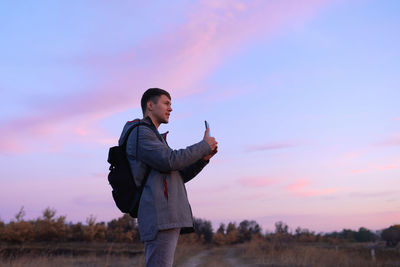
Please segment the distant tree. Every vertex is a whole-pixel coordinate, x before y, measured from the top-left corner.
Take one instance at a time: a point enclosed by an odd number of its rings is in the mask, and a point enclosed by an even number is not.
[[[229,222],[229,223],[226,230],[226,243],[229,244],[234,244],[238,242],[238,238],[239,232],[237,228],[235,223]]]
[[[285,223],[281,221],[279,221],[275,223],[275,233],[278,234],[288,234],[288,225]]]
[[[350,229],[343,229],[341,233],[340,234],[341,238],[345,239],[345,240],[353,242],[354,240],[355,242],[355,238],[356,232]]]
[[[226,233],[228,234],[232,231],[233,231],[237,230],[236,225],[235,223],[229,222],[228,227],[227,225]]]
[[[354,237],[357,242],[366,242],[375,241],[376,239],[376,235],[371,231],[363,227],[360,227],[358,231],[354,233]]]
[[[302,229],[299,227],[298,226],[295,230],[295,236],[298,237],[302,234]]]
[[[262,229],[258,223],[256,221],[252,220],[249,223],[249,231],[250,231],[252,235],[257,235],[261,234],[262,230]]]
[[[313,232],[306,228],[303,229],[299,227],[297,227],[295,231],[295,236],[298,241],[303,242],[313,242],[317,241],[318,237],[315,234],[315,232]]]
[[[400,225],[392,225],[394,226],[390,226],[390,227],[383,230],[381,235],[382,239],[386,241],[386,245],[389,247],[395,247],[400,241]]]
[[[250,241],[251,239],[251,234],[249,230],[249,221],[247,220],[243,220],[245,221],[240,222],[238,228],[238,242],[242,243],[246,241]]]
[[[272,235],[270,237],[273,242],[274,246],[274,248],[278,250],[286,246],[288,245],[286,244],[293,240],[293,238],[291,234],[289,232],[289,228],[287,224],[281,221],[279,221],[275,223],[275,233]]]
[[[220,233],[224,235],[225,233],[225,224],[223,223],[222,222],[217,230],[217,233]]]
[[[24,206],[22,206],[19,211],[15,216],[17,222],[22,221],[25,215],[26,214],[24,210]]]
[[[56,214],[56,210],[54,209],[52,209],[50,207],[46,208],[43,212],[43,216],[44,220],[51,221],[55,215]]]
[[[213,236],[213,231],[211,222],[209,221],[196,218],[194,218],[194,225],[195,231],[198,236],[199,240],[200,239],[204,238],[204,242],[209,243],[211,243]]]
[[[241,222],[240,223],[238,229],[239,234],[238,235],[238,240],[239,242],[243,242],[250,241],[253,235],[259,235],[261,232],[261,227],[253,220],[251,221],[245,220]]]
[[[336,244],[340,242],[341,238],[341,236],[339,232],[335,231],[334,232],[326,233],[323,235],[323,241],[333,244]]]

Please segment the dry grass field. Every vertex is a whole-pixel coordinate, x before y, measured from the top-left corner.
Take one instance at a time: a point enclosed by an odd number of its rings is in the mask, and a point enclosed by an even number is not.
[[[275,223],[275,231],[263,234],[261,228],[255,221],[244,220],[238,224],[230,222],[226,225],[220,224],[219,228],[214,232],[210,221],[194,218],[195,233],[180,236],[175,256],[174,266],[190,267],[197,266],[213,267],[218,266],[353,266],[400,266],[400,225],[393,225],[376,233],[361,226],[359,230],[344,229],[338,232],[316,234],[312,231],[298,227],[294,232],[289,231],[289,226],[281,221]],[[140,241],[136,220],[126,214],[109,222],[97,222],[93,216],[87,218],[86,223],[66,223],[66,216],[55,217],[56,211],[50,208],[44,209],[42,217],[27,221],[23,219],[25,213],[22,207],[13,220],[8,223],[0,222],[0,266],[144,266],[145,259],[143,245]]]
[[[241,263],[245,263],[249,266],[333,266],[347,267],[358,266],[362,267],[373,266],[400,266],[400,249],[387,249],[382,246],[375,248],[374,253],[376,257],[372,257],[371,252],[370,245],[358,243],[345,243],[338,245],[330,245],[325,243],[321,244],[317,243],[297,243],[283,244],[258,240],[252,240],[251,242],[235,246],[235,257],[239,259]]]
[[[144,249],[142,244],[122,243],[97,243],[71,242],[69,243],[33,243],[18,245],[12,245],[4,243],[0,245],[0,266],[27,267],[41,266],[45,267],[56,266],[122,266],[144,266],[145,261],[144,254]],[[175,254],[175,266],[183,266],[188,260],[201,252],[206,250],[206,246],[199,244],[179,244]]]
[[[196,243],[180,243],[176,250],[174,267],[187,267],[198,266],[202,267],[225,266],[333,266],[400,266],[400,251],[396,249],[376,248],[375,253],[375,259],[371,258],[370,250],[366,244],[348,244],[334,245],[314,243],[300,243],[296,242],[284,244],[258,239],[254,239],[249,242],[241,244],[221,246],[207,246]],[[48,243],[16,245],[1,245],[1,266],[124,266],[144,266],[144,260],[143,245],[127,243],[81,243]]]
[[[125,243],[95,243],[73,242],[67,243],[27,243],[20,245],[12,245],[2,244],[0,247],[1,256],[0,266],[138,266],[143,265],[144,261],[143,250],[143,245],[139,244]]]

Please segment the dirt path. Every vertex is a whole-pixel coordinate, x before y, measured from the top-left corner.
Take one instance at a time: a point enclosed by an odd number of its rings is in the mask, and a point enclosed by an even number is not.
[[[185,263],[178,267],[196,267],[205,266],[238,267],[249,267],[250,265],[240,263],[235,254],[238,248],[232,247],[226,247],[222,248],[214,248],[210,250],[205,250],[197,254],[191,258]]]

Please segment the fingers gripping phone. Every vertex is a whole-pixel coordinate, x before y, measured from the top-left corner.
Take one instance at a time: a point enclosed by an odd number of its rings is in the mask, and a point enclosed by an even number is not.
[[[205,119],[205,128],[208,129],[210,128],[208,123]],[[210,130],[209,129],[208,136],[212,136],[210,134]]]

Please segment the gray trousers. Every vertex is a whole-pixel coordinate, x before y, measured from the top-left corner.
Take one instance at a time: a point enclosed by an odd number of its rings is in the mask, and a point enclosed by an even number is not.
[[[175,229],[162,230],[158,232],[154,240],[150,241],[144,241],[145,249],[146,267],[171,267],[173,264],[175,251],[180,232],[180,228],[173,228]]]

